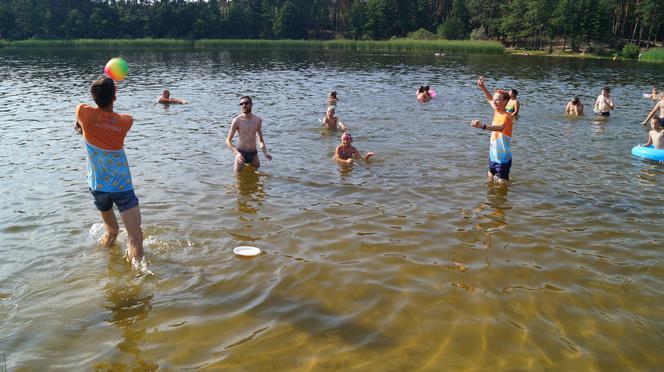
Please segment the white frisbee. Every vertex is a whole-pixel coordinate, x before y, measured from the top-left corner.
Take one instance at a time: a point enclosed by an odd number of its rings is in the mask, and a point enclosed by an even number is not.
[[[235,248],[234,247],[233,251],[236,255],[246,257],[251,257],[259,255],[262,252],[259,248],[251,246],[239,246]]]

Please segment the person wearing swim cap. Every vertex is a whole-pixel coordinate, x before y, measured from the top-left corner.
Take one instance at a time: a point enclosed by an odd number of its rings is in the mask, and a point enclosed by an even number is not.
[[[235,172],[239,172],[243,169],[245,164],[250,164],[256,169],[260,168],[260,163],[256,147],[256,139],[258,139],[259,145],[264,155],[268,160],[272,160],[272,156],[268,153],[262,132],[262,119],[252,113],[252,99],[248,96],[242,96],[240,99],[240,105],[242,113],[233,119],[226,141],[226,144],[235,156],[234,167]],[[235,133],[238,133],[238,146],[234,146],[232,141]]]
[[[481,89],[485,97],[494,110],[493,119],[491,125],[483,124],[478,120],[471,120],[472,127],[490,131],[491,133],[489,159],[489,170],[487,174],[489,181],[495,180],[502,184],[506,185],[509,179],[509,175],[512,163],[511,143],[512,131],[512,116],[506,110],[506,105],[510,97],[508,93],[502,90],[498,90],[492,96],[485,85],[484,78],[480,77],[477,82],[478,87]]]
[[[351,164],[355,160],[361,160],[362,157],[359,151],[353,146],[351,144],[353,141],[352,135],[348,132],[344,132],[341,136],[341,144],[336,147],[334,159],[343,164]],[[364,158],[365,161],[368,161],[371,157],[375,155],[373,152],[367,152]]]
[[[334,130],[339,129],[344,132],[348,130],[338,117],[335,116],[336,109],[332,106],[327,108],[327,112],[325,117],[322,122],[322,126],[327,129]]]

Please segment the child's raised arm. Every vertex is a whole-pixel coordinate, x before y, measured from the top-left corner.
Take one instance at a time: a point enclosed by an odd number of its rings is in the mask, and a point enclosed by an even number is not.
[[[477,82],[478,87],[481,89],[485,97],[491,106],[495,109],[495,107],[493,103],[493,97],[485,86],[484,77],[482,76],[481,75]]]

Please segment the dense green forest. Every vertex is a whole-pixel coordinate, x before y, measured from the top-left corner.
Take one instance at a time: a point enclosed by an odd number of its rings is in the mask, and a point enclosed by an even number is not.
[[[397,37],[460,39],[497,39],[509,46],[543,49],[550,47],[554,38],[573,50],[591,49],[600,44],[619,47],[626,43],[634,43],[644,48],[664,40],[664,0],[658,0],[211,0],[205,1],[163,0],[0,0],[0,39],[19,40],[28,39],[139,38],[226,39],[332,39],[336,38],[381,40]]]

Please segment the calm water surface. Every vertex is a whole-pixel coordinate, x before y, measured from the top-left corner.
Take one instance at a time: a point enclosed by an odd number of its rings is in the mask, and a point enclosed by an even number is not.
[[[561,370],[655,370],[664,364],[664,263],[663,196],[664,165],[631,158],[630,147],[647,139],[639,123],[654,103],[641,97],[653,83],[664,84],[663,66],[623,62],[522,57],[448,57],[272,51],[57,51],[0,52],[0,178],[3,188],[0,205],[0,350],[9,370],[168,370],[213,369],[265,371],[356,370],[406,371],[550,369]],[[129,60],[130,76],[120,84],[116,110],[132,114],[136,122],[125,143],[142,212],[148,264],[154,275],[138,278],[122,257],[127,238],[110,250],[98,246],[90,232],[100,220],[86,187],[82,140],[72,132],[75,104],[92,101],[87,90],[108,59],[119,53]],[[469,127],[470,119],[490,120],[491,110],[474,82],[482,73],[491,87],[518,88],[523,108],[514,130],[512,184],[508,190],[486,186],[489,134]],[[254,96],[254,112],[264,119],[264,135],[274,159],[255,172],[232,173],[232,154],[223,144],[241,94]],[[350,127],[359,150],[377,152],[375,161],[344,170],[330,160],[339,137],[318,130],[328,90],[339,91],[338,116]],[[578,94],[590,112],[594,99],[604,84],[612,86],[618,109],[607,122],[563,117],[565,101]],[[166,108],[152,102],[166,88],[191,104]],[[237,245],[259,245],[265,252],[252,260],[235,257],[231,250]],[[415,89],[428,82],[440,95],[426,105],[414,100]]]

